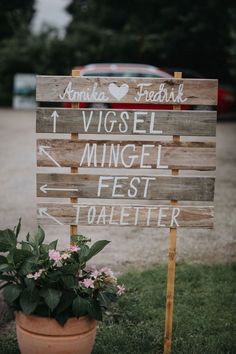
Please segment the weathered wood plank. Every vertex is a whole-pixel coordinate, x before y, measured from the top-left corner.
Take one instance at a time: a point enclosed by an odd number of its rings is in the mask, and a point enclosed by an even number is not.
[[[57,102],[101,102],[110,103],[114,102],[133,103],[137,104],[140,103],[176,104],[205,105],[217,105],[217,80],[201,79],[186,79],[152,78],[125,78],[103,77],[82,77],[60,76],[37,76],[36,97],[36,101]]]
[[[210,177],[193,177],[171,176],[110,176],[67,174],[46,174],[39,173],[37,176],[37,197],[44,197],[66,198],[75,197],[81,198],[120,199],[172,200],[212,201],[214,197],[214,178]]]
[[[178,111],[160,110],[152,111],[154,110],[141,111],[131,110],[85,109],[49,108],[38,108],[36,114],[36,133],[69,133],[76,132],[80,134],[109,134],[130,135],[171,135],[194,136],[216,136],[216,111]]]
[[[99,168],[103,167],[116,168],[124,168],[129,169],[131,168],[164,169],[201,170],[214,170],[216,165],[215,152],[215,142],[186,142],[160,141],[147,142],[139,141],[112,141],[76,141],[61,139],[37,139],[37,166],[42,167],[53,167],[57,166],[66,167],[86,167]]]
[[[112,205],[90,205],[43,203],[38,203],[38,224],[54,225],[58,224],[69,225],[92,226],[131,226],[142,227],[165,228],[173,227],[176,228],[213,228],[214,207],[210,206],[203,207],[201,206],[180,206],[174,207],[166,205],[120,205],[116,204]]]

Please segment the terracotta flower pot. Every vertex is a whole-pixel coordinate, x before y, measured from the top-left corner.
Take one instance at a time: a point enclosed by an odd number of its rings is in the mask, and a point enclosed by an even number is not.
[[[96,321],[87,316],[79,318],[70,318],[62,328],[55,319],[46,318],[32,315],[28,316],[21,312],[16,312],[16,328],[19,347],[22,354],[90,354],[92,351],[96,334]]]

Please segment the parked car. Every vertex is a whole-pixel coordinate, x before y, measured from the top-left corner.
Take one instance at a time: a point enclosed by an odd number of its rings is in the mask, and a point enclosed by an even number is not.
[[[227,85],[220,82],[219,81],[218,96],[218,107],[217,105],[218,117],[221,119],[227,118],[231,118],[236,116],[236,88],[231,85]],[[186,78],[204,78],[203,75],[202,75],[194,70],[183,68],[163,68],[161,69],[171,75],[176,71],[180,71],[183,73],[183,77]]]

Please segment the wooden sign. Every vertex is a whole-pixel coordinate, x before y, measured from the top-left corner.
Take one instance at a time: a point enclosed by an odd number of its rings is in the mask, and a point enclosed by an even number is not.
[[[158,78],[122,78],[100,77],[82,77],[60,76],[37,76],[36,101],[55,102],[95,102],[110,103],[114,102],[127,103],[147,103],[164,104],[197,105],[217,105],[217,80],[201,79],[180,79]]]
[[[162,228],[167,228],[171,227],[175,228],[179,227],[204,228],[213,228],[213,207],[191,206],[179,206],[175,207],[167,205],[140,205],[124,204],[94,205],[47,203],[38,203],[38,219],[40,223],[64,225],[97,226],[132,226]]]
[[[36,114],[36,133],[68,133],[91,134],[99,134],[138,135],[151,135],[155,136],[162,135],[201,136],[216,136],[216,111],[197,111],[193,110],[189,111],[154,110],[130,110],[98,109],[85,109],[51,108],[38,108]]]
[[[175,143],[171,141],[154,141],[150,142],[140,141],[80,141],[76,141],[61,139],[39,139],[37,142],[37,165],[40,167],[85,167],[102,168],[106,167],[111,168],[123,168],[127,169],[131,168],[146,169],[171,169],[194,170],[215,170],[216,163],[215,158],[215,142],[179,142]]]
[[[37,76],[36,101],[49,102],[74,102],[71,109],[61,108],[37,108],[36,133],[71,134],[70,139],[37,139],[37,167],[56,168],[59,173],[37,173],[37,196],[41,198],[70,198],[70,203],[42,202],[38,204],[38,223],[58,225],[70,225],[70,235],[78,234],[77,226],[125,226],[164,228],[170,228],[169,243],[166,311],[164,345],[164,354],[170,354],[171,348],[175,270],[176,236],[178,228],[213,228],[214,209],[211,204],[214,198],[214,187],[215,179],[210,171],[215,170],[215,143],[212,139],[216,133],[216,111],[190,111],[190,105],[200,105],[217,106],[217,80],[193,79],[182,79],[182,73],[175,73],[175,79],[155,78],[75,77],[79,74],[75,70],[71,76]],[[128,103],[135,104],[136,109],[130,110],[118,109],[78,109],[78,102],[105,103]],[[158,104],[173,105],[173,110],[138,110],[138,104]],[[107,140],[98,139],[99,134],[105,134]],[[60,169],[70,167],[70,173],[65,173]],[[84,168],[92,172],[84,174],[79,170]],[[79,198],[89,198],[85,205]],[[153,141],[145,139],[148,135],[153,137]],[[83,134],[83,140],[79,140],[79,134]],[[190,205],[184,201],[190,201],[194,205]],[[180,108],[189,108],[183,112]],[[181,136],[188,137],[181,141]],[[189,139],[194,136],[202,138]],[[193,170],[198,171],[192,175]]]
[[[132,204],[132,200],[150,200],[205,201],[212,202],[214,197],[214,179],[211,175],[179,176],[171,176],[169,171],[214,171],[216,166],[215,155],[215,142],[204,137],[215,137],[216,131],[216,111],[175,110],[99,109],[55,108],[37,108],[36,133],[71,134],[71,139],[37,139],[37,167],[58,168],[59,173],[37,173],[37,196],[41,198],[71,198],[72,205],[53,203],[46,207],[39,206],[39,221],[58,224],[110,225],[108,219],[103,215],[111,215],[114,210],[115,220],[121,220],[119,225],[123,225],[122,217],[126,218],[126,226],[159,227],[172,227],[171,217],[172,205],[162,213],[162,206],[155,205],[153,210],[144,205],[140,212],[139,220],[134,221],[134,216],[138,209]],[[217,80],[141,78],[125,78],[37,76],[37,100],[52,102],[96,102],[145,103],[190,105],[215,105],[217,96]],[[179,223],[173,227],[213,227],[213,206],[183,206],[179,205]],[[88,207],[80,207],[80,198],[117,200],[118,207],[111,209],[111,202],[106,208],[97,206],[96,202]],[[168,135],[182,135],[187,137],[196,136],[193,140],[183,141],[168,139]],[[127,200],[129,210],[118,204],[121,199]],[[106,140],[97,140],[99,133],[111,137]],[[72,173],[61,173],[60,168],[70,167]],[[78,173],[78,169],[90,169],[90,174]],[[146,222],[151,209],[154,216],[152,221]],[[148,142],[143,138],[148,135],[156,138]],[[95,211],[94,222],[90,222],[89,215]],[[160,212],[165,223],[156,221]],[[126,138],[133,135],[138,136],[134,141]],[[76,211],[80,210],[81,218],[78,222]],[[78,134],[83,134],[83,140],[78,139]],[[158,175],[159,171],[166,172],[165,175]],[[158,173],[153,175],[153,169]],[[203,137],[199,142],[198,136]],[[89,133],[89,140],[85,138]],[[47,211],[42,213],[42,208]]]
[[[166,200],[172,199],[186,201],[213,201],[214,195],[214,177],[209,177],[155,176],[139,176],[91,175],[43,173],[37,173],[37,197],[64,198],[68,198],[72,197],[85,198],[126,199]]]

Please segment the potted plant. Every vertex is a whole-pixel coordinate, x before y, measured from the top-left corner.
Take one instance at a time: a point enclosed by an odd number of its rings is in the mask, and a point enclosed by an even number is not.
[[[98,269],[93,266],[88,266],[87,262],[104,248],[110,242],[103,240],[96,242],[89,248],[89,239],[81,235],[72,236],[71,243],[64,251],[57,251],[57,240],[48,244],[44,243],[45,234],[40,225],[34,233],[28,233],[24,241],[17,241],[21,226],[21,220],[14,229],[0,230],[0,252],[4,253],[0,258],[0,278],[4,298],[10,309],[16,313],[16,324],[18,343],[22,354],[42,353],[47,354],[55,353],[80,354],[91,354],[95,338],[97,321],[101,321],[103,314],[109,307],[124,291],[124,287],[117,284],[117,280],[111,270],[105,267]]]

